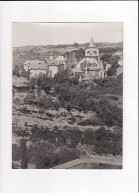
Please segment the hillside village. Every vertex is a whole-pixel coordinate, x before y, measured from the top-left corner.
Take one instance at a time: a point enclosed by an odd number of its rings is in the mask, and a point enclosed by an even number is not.
[[[83,81],[91,80],[95,78],[106,78],[107,76],[107,72],[112,66],[111,64],[107,63],[107,61],[103,63],[102,59],[101,61],[100,59],[99,50],[96,46],[93,39],[91,37],[89,45],[85,48],[85,56],[72,68],[69,68],[67,64],[67,55],[54,57],[52,51],[50,57],[50,58],[47,57],[44,61],[39,59],[32,60],[28,60],[24,62],[24,70],[29,72],[29,77],[34,77],[40,74],[45,74],[53,78],[56,73],[63,71],[68,68],[69,69],[70,69],[70,75],[73,76],[77,76],[80,81],[85,80]],[[116,68],[114,76],[118,76],[123,71],[122,66],[122,62],[117,69]]]
[[[91,38],[89,43],[81,44],[76,43],[69,45],[61,45],[33,46],[17,47],[13,48],[13,120],[12,124],[13,130],[13,169],[24,168],[26,169],[35,168],[41,169],[52,168],[75,159],[94,158],[99,159],[108,157],[111,161],[120,164],[120,166],[108,165],[96,165],[90,166],[95,168],[99,167],[104,168],[121,168],[122,152],[122,100],[123,52],[122,43],[97,43]]]

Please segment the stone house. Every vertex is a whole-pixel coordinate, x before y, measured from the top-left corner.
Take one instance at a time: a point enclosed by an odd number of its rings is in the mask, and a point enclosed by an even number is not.
[[[63,56],[57,56],[59,57],[55,58],[55,62],[58,64],[63,64],[64,66],[64,70],[66,67],[65,68],[66,64],[66,58]]]
[[[53,78],[57,73],[62,71],[65,70],[66,66],[65,68],[66,64],[66,58],[62,56],[59,56],[54,59],[50,58],[50,61],[48,63],[49,71],[48,76]]]
[[[33,60],[25,61],[24,65],[24,69],[27,71],[29,71],[30,75],[30,77],[34,77],[40,74],[47,74],[48,72],[48,67],[46,63],[45,62],[38,59],[37,60]]]

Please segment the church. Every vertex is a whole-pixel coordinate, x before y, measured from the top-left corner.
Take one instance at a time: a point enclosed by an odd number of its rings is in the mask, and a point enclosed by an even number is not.
[[[75,68],[72,70],[74,74],[78,76],[80,81],[85,80],[90,80],[96,78],[105,78],[106,76],[106,74],[103,65],[102,60],[101,62],[99,54],[99,50],[96,46],[92,37],[89,44],[85,50],[85,57],[79,61]]]

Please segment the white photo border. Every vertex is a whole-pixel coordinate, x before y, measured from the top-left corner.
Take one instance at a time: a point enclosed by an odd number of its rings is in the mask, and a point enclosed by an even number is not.
[[[111,2],[107,1],[64,1],[41,1],[39,2],[23,1],[21,2],[1,2],[0,24],[1,54],[0,60],[1,66],[1,144],[1,158],[1,191],[6,192],[70,192],[78,192],[82,193],[99,192],[138,192],[138,106],[138,27],[138,20],[137,1],[115,1]],[[123,170],[65,170],[37,169],[27,170],[21,169],[16,170],[11,168],[12,152],[12,142],[11,144],[12,136],[12,22],[123,22],[123,32],[124,68],[124,78],[123,83],[124,87],[123,96],[123,111],[124,115],[123,128]]]

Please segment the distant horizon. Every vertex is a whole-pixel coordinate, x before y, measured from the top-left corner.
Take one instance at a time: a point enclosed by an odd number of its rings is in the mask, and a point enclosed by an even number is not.
[[[65,45],[74,45],[74,43],[70,44],[71,43],[67,44],[61,43],[63,44],[57,44],[49,45],[51,44],[44,45],[46,44],[38,45],[27,45],[17,46],[13,46],[13,48],[26,47],[39,46],[52,46]],[[123,43],[123,41],[119,41],[117,42],[94,42],[98,44],[98,43],[107,44],[114,44]],[[86,43],[78,43],[79,45],[88,44],[90,43],[88,42],[84,42]],[[77,43],[77,42],[76,41],[76,43]]]
[[[87,43],[89,43],[91,37],[93,38],[95,43],[115,43],[122,42],[123,40],[123,23],[119,22],[112,22],[114,23],[109,22],[103,23],[105,22],[99,23],[28,23],[23,22],[19,23],[13,23],[13,37],[12,41],[13,43],[13,47],[31,46],[54,45],[64,45],[78,43],[82,44]]]

